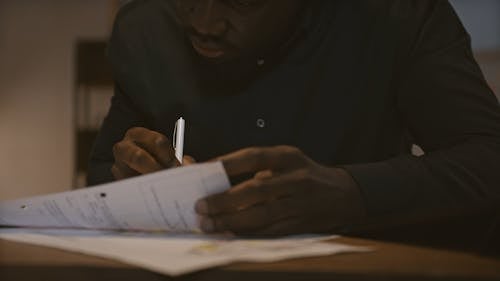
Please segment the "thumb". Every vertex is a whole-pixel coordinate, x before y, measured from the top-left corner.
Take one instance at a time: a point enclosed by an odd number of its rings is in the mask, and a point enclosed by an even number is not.
[[[184,155],[186,156],[183,156],[183,161],[182,165],[185,166],[189,165],[197,163],[196,162],[196,160],[192,157],[188,155]]]

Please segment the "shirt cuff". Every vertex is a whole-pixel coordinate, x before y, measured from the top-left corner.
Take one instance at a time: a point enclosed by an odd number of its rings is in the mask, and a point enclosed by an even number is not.
[[[374,217],[391,214],[410,209],[415,198],[415,195],[411,187],[400,174],[392,165],[387,162],[379,162],[375,163],[346,165],[339,167],[346,170],[353,178],[358,185],[364,201],[366,212],[368,217]]]

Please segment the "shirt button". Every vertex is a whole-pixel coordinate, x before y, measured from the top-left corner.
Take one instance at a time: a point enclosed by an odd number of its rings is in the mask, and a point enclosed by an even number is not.
[[[257,119],[256,123],[257,127],[262,128],[266,127],[265,126],[265,120],[261,119]]]
[[[257,65],[259,66],[263,66],[265,64],[265,60],[264,59],[261,59],[257,60]]]

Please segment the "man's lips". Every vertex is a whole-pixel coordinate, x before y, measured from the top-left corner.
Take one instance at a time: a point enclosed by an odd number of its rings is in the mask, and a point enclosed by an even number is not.
[[[191,38],[191,42],[193,47],[197,53],[205,57],[210,58],[218,58],[224,55],[225,53],[226,52],[219,47],[212,46],[208,46],[204,44],[195,38]]]

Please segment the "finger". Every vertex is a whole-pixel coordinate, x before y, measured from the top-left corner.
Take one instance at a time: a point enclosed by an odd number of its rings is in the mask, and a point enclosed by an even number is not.
[[[139,127],[135,127],[127,131],[124,140],[129,140],[134,142],[148,152],[163,166],[168,168],[173,167],[180,166],[179,162],[175,156],[175,152],[170,141],[164,135],[154,131],[144,128]]]
[[[122,171],[114,164],[111,169],[112,174],[115,180],[121,180],[127,178],[127,177],[123,171]]]
[[[299,149],[289,146],[276,146],[274,147],[250,148],[243,149],[224,156],[218,157],[217,160],[223,163],[226,171],[229,176],[235,176],[247,173],[255,173],[264,170],[280,170],[293,168],[302,166],[308,159]]]
[[[303,220],[299,217],[291,217],[278,222],[259,230],[253,232],[251,235],[258,236],[283,236],[288,235],[308,233],[307,229],[304,228],[303,224]]]
[[[187,165],[191,165],[196,163],[196,161],[193,157],[186,155],[184,156],[183,157],[183,161],[182,165],[187,166]]]
[[[113,153],[115,158],[115,162],[121,162],[141,174],[144,174],[158,171],[163,169],[163,166],[158,163],[149,153],[134,143],[130,141],[123,141],[116,144],[113,149]]]
[[[331,233],[333,229],[338,229],[338,224],[323,216],[317,215],[313,215],[301,212],[294,216],[287,218],[268,226],[258,230],[254,231],[250,234],[257,236],[279,236],[301,234],[314,234]]]
[[[264,170],[266,171],[261,171],[256,173],[254,176],[255,179],[259,179],[262,180],[271,178],[273,176],[273,172],[270,170]]]
[[[296,194],[304,193],[309,185],[307,176],[305,172],[300,170],[263,180],[253,178],[237,185],[227,191],[209,196],[197,202],[196,207],[196,211],[202,215],[215,215],[225,213],[231,213],[248,207],[252,205],[263,203],[273,200],[280,197],[292,196]]]
[[[138,172],[132,169],[125,164],[119,161],[120,162],[115,162],[113,166],[112,167],[111,171],[113,175],[116,180],[119,180],[136,176],[140,175]]]
[[[288,197],[261,204],[252,206],[234,213],[211,217],[202,217],[201,225],[203,230],[207,232],[223,232],[228,231],[239,234],[247,233],[259,229],[261,229],[279,221],[296,215],[300,212],[303,204],[301,198]]]

